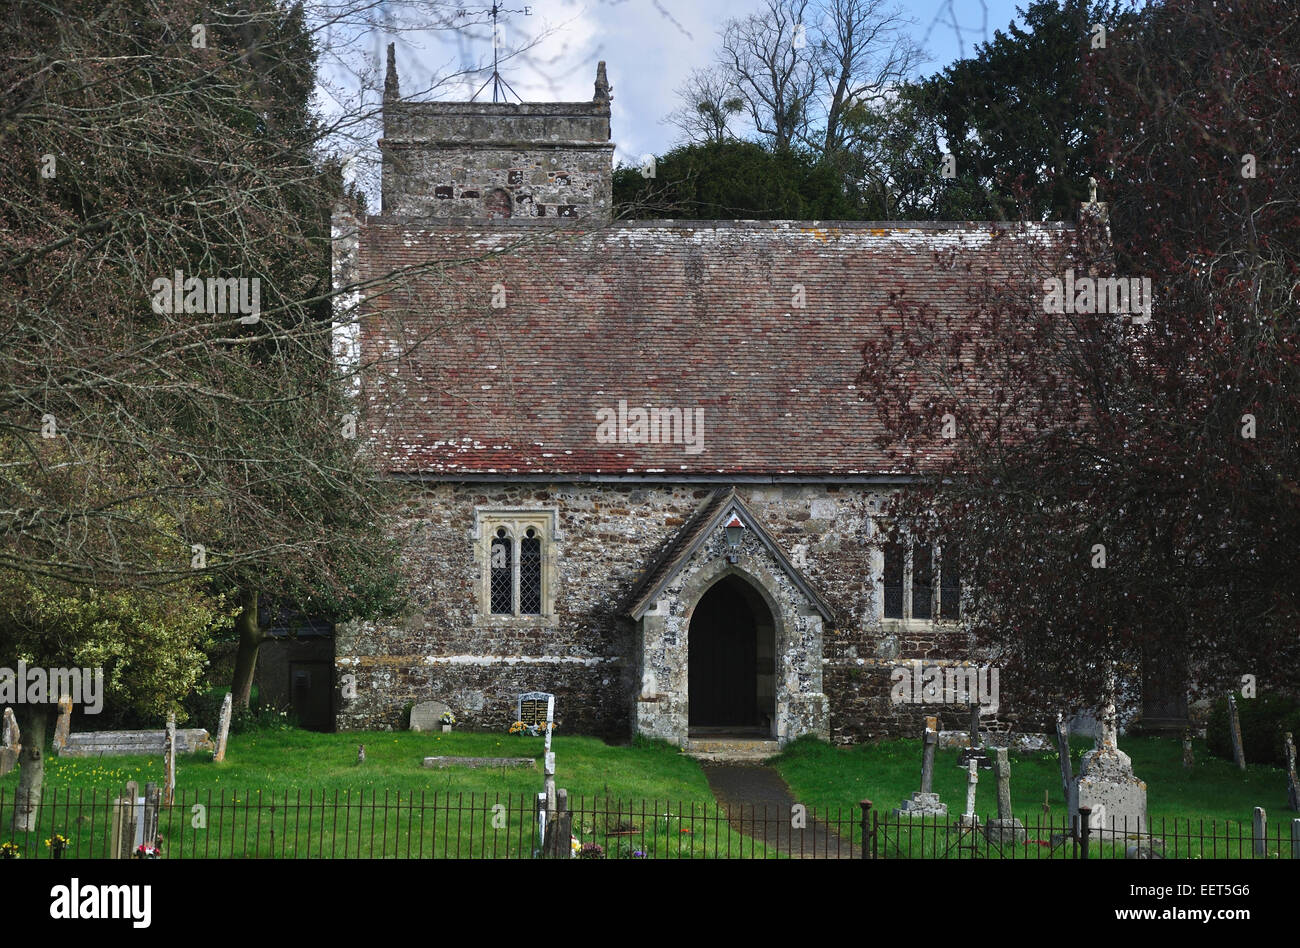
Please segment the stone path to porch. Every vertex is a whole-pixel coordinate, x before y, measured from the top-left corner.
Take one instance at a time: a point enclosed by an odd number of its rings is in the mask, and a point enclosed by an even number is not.
[[[787,785],[775,770],[762,764],[700,762],[707,780],[719,805],[727,812],[733,829],[793,858],[852,858],[857,855],[850,841],[835,834],[824,824],[809,817],[806,829],[793,829],[791,815],[796,801]]]

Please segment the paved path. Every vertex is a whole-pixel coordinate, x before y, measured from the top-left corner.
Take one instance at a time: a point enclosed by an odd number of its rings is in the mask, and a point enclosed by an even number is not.
[[[836,835],[823,823],[808,816],[806,830],[792,827],[792,808],[796,802],[788,786],[773,768],[757,764],[717,763],[702,762],[702,766],[710,787],[719,804],[728,814],[728,820],[733,829],[794,858],[854,858],[857,854],[849,840]],[[843,818],[854,819],[854,815],[846,811]]]

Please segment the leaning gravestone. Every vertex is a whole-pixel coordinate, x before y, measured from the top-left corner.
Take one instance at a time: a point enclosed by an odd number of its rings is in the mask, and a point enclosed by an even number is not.
[[[900,806],[892,811],[892,815],[899,817],[916,818],[928,816],[947,817],[947,805],[942,803],[937,793],[932,792],[932,784],[935,753],[938,737],[937,717],[929,716],[926,720],[921,781],[921,789],[913,793],[910,799],[903,801]]]
[[[164,751],[164,785],[162,797],[162,805],[169,808],[172,804],[176,778],[176,721],[174,712],[169,714],[167,721]]]
[[[428,700],[414,705],[411,710],[409,730],[422,732],[435,731],[441,730],[441,715],[450,710],[449,706],[443,702],[435,700]]]
[[[225,756],[232,713],[232,696],[228,691],[224,697],[220,711],[216,747],[213,758],[215,762],[223,762]]]
[[[997,784],[997,818],[991,821],[986,830],[986,837],[993,844],[1003,844],[1009,842],[1018,844],[1026,841],[1026,832],[1024,826],[1013,814],[1010,794],[1009,763],[1008,750],[1004,748],[996,748],[994,752],[994,768]]]

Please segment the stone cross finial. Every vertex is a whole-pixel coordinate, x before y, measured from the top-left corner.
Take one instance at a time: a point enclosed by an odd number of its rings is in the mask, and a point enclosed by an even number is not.
[[[1097,201],[1097,181],[1095,177],[1090,176],[1088,179],[1089,187],[1089,203],[1095,204]]]
[[[608,102],[611,98],[610,94],[611,88],[608,82],[606,72],[606,65],[604,61],[599,61],[598,66],[593,101],[600,102]]]
[[[384,91],[384,99],[396,99],[400,97],[399,82],[395,59],[395,44],[389,43],[387,49],[387,64]]]

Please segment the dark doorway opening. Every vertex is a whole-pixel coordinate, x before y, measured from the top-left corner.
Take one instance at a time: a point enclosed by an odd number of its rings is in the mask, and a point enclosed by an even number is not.
[[[688,668],[689,724],[692,728],[760,729],[770,734],[774,712],[774,626],[769,609],[753,587],[739,576],[729,575],[707,590],[693,611],[689,626]]]

